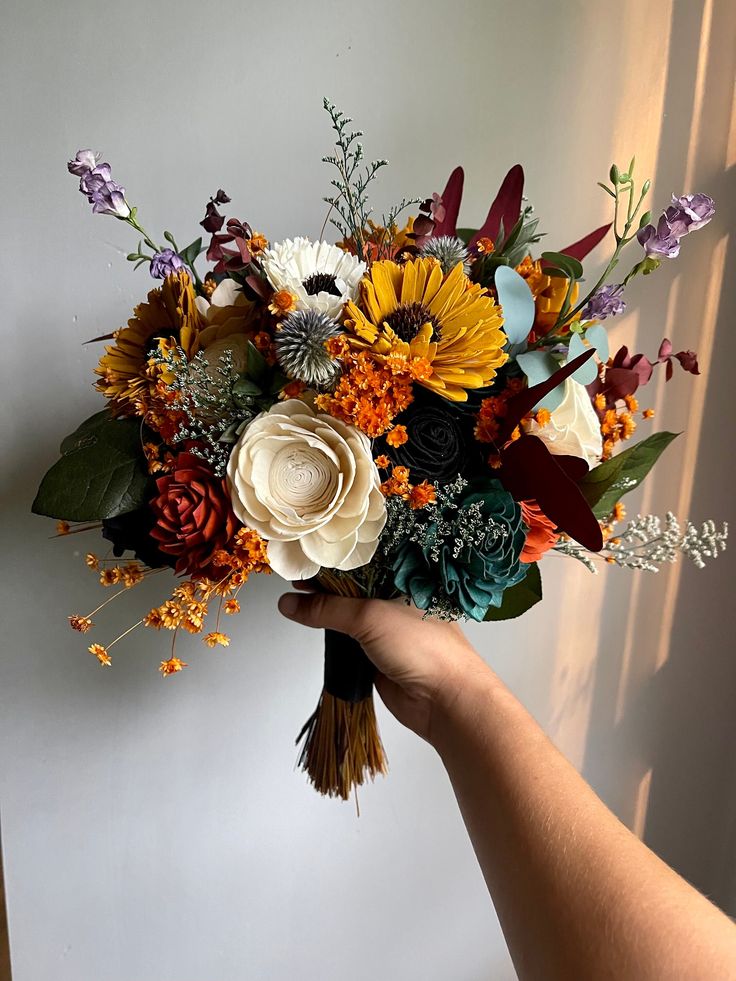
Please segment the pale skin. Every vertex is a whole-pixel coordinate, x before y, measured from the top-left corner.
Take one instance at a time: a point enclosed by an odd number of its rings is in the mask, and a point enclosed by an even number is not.
[[[435,747],[446,769],[521,981],[600,981],[666,981],[736,981],[736,926],[716,907],[665,864],[612,814],[568,761],[557,750],[531,716],[478,655],[456,625],[421,618],[421,613],[399,602],[354,599],[304,592],[283,595],[279,604],[282,614],[306,626],[335,629],[357,638],[377,668],[376,689],[393,716]]]

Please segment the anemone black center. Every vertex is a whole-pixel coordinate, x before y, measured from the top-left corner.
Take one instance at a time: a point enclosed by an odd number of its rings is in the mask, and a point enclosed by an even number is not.
[[[441,338],[440,325],[436,322],[428,308],[419,301],[407,304],[403,304],[385,318],[385,321],[398,336],[405,342],[410,342],[418,333],[421,327],[427,323],[431,323],[433,330],[432,340],[437,341]]]
[[[308,295],[315,295],[321,292],[326,292],[332,295],[340,296],[342,292],[337,288],[335,276],[327,273],[315,273],[304,280],[302,284]]]

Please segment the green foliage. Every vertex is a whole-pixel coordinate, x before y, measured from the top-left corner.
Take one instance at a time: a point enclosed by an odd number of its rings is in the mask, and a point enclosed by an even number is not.
[[[679,434],[667,432],[661,432],[654,434],[591,470],[579,483],[580,490],[597,518],[604,519],[611,513],[615,505],[623,495],[639,486],[666,448]]]
[[[141,423],[134,419],[114,419],[106,409],[90,417],[72,434],[64,439],[60,448],[61,458],[44,477],[32,506],[33,512],[55,518],[76,521],[102,520],[137,509],[146,499],[149,492],[150,479],[141,445]]]
[[[486,621],[496,621],[512,619],[521,616],[542,599],[542,587],[541,576],[537,563],[531,563],[525,579],[504,591],[501,607],[489,607],[484,619]]]

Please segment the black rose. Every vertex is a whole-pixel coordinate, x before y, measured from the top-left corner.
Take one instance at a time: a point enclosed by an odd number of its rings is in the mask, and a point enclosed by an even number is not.
[[[411,479],[414,484],[426,480],[432,483],[440,483],[452,480],[460,474],[467,478],[475,474],[482,463],[482,449],[473,436],[474,414],[462,410],[454,403],[421,389],[416,389],[413,403],[394,421],[405,426],[408,434],[408,442],[398,447],[390,447],[383,438],[375,443],[375,453],[385,453],[394,464],[409,467]]]

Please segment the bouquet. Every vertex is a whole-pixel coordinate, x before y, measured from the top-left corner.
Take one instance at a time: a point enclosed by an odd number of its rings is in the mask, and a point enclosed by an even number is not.
[[[104,406],[61,443],[61,456],[41,482],[32,510],[59,519],[58,534],[100,530],[108,551],[90,550],[85,562],[114,593],[90,613],[68,617],[72,628],[86,635],[110,600],[164,569],[174,572],[159,602],[119,637],[87,648],[100,665],[111,666],[114,647],[137,628],[170,632],[171,650],[158,667],[165,678],[188,667],[175,646],[182,633],[199,634],[209,648],[230,644],[222,622],[240,610],[240,593],[251,575],[274,572],[288,580],[312,580],[319,589],[348,596],[402,598],[434,617],[482,621],[517,617],[542,599],[541,569],[551,551],[578,560],[594,572],[599,562],[652,572],[682,553],[701,566],[725,547],[727,528],[647,515],[626,522],[622,496],[638,486],[676,434],[655,432],[623,448],[654,413],[640,406],[641,392],[656,372],[699,374],[696,354],[663,340],[655,357],[609,349],[606,323],[624,312],[626,285],[675,259],[685,238],[712,220],[714,201],[702,192],[675,197],[654,223],[644,204],[650,182],[637,183],[634,159],[625,170],[613,165],[602,189],[612,200],[612,221],[559,251],[542,250],[540,219],[524,196],[524,170],[512,167],[479,228],[457,228],[464,176],[458,166],[441,194],[403,201],[374,222],[367,193],[386,160],[365,161],[363,147],[349,117],[324,100],[335,134],[335,150],[323,160],[334,169],[328,216],[340,236],[336,244],[302,237],[273,242],[247,222],[223,213],[231,199],[222,189],[209,199],[201,225],[206,235],[180,247],[170,231],[154,240],[98,153],[81,149],[68,166],[95,213],[112,216],[136,231],[139,245],[126,257],[159,281],[124,326],[94,340],[106,343],[95,372]],[[301,763],[320,792],[347,798],[353,788],[386,768],[373,707],[373,668],[355,640],[327,631],[323,695],[301,734]],[[611,244],[610,259],[595,283],[586,282],[582,261],[604,240]]]

